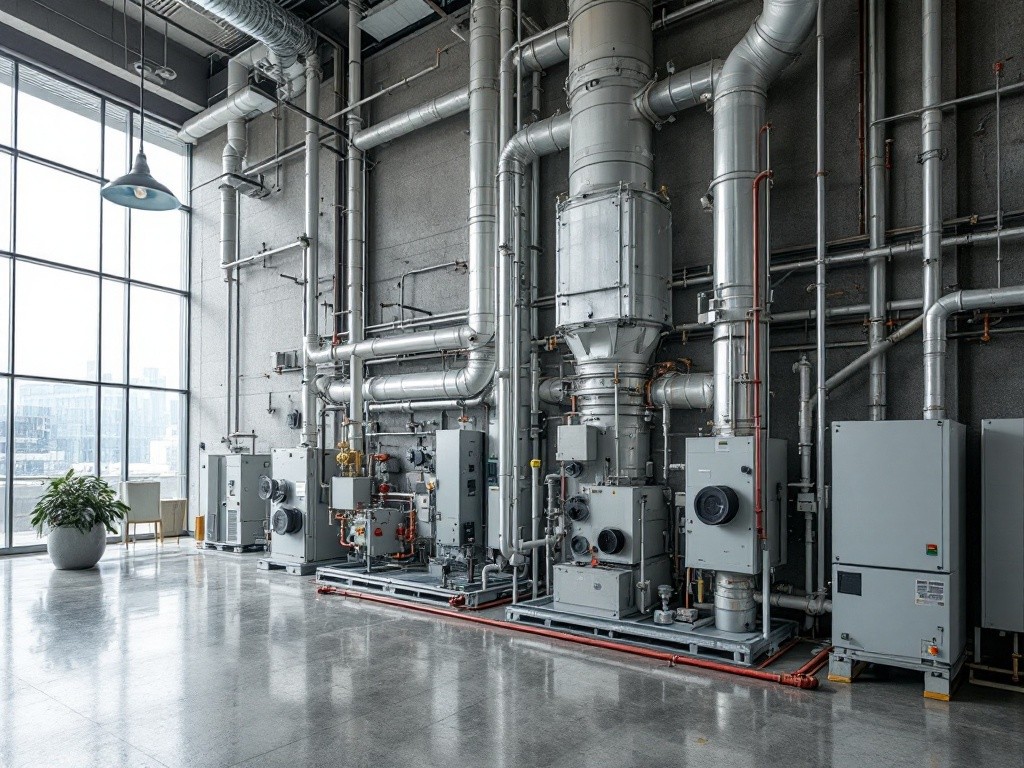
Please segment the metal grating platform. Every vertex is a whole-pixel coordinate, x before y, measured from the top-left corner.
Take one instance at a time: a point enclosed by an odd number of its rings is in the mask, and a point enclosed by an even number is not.
[[[270,558],[262,558],[257,561],[257,568],[261,570],[283,570],[288,574],[301,576],[313,574],[318,568],[328,565],[335,569],[358,568],[365,568],[365,563],[357,561],[351,562],[341,560],[337,561],[321,561],[308,563],[274,560]]]
[[[769,638],[764,638],[761,633],[739,634],[723,632],[711,626],[697,626],[680,624],[657,625],[649,618],[613,620],[560,612],[551,608],[552,598],[546,597],[533,601],[522,602],[506,608],[506,619],[512,622],[540,626],[590,636],[595,636],[642,646],[677,652],[681,654],[730,661],[738,665],[749,666],[797,634],[798,622],[779,619],[773,620]]]
[[[335,566],[317,568],[317,583],[371,593],[377,593],[430,604],[452,605],[455,599],[459,605],[472,609],[476,609],[512,596],[513,589],[511,577],[503,574],[495,574],[490,580],[486,590],[478,579],[469,583],[464,577],[456,577],[451,580],[452,588],[440,587],[437,576],[424,572],[406,570],[398,572],[368,573],[363,570],[340,569]],[[521,580],[519,586],[521,592],[530,589],[530,580]]]

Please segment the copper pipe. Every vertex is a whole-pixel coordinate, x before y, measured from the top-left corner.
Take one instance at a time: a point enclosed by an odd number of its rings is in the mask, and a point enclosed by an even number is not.
[[[608,650],[612,650],[666,662],[673,666],[689,666],[809,690],[818,689],[819,681],[814,677],[799,673],[773,673],[758,669],[735,666],[692,657],[688,657],[657,650],[539,627],[524,625],[457,612],[435,607],[396,600],[379,595],[346,590],[322,584],[317,590],[317,594],[333,594],[440,616],[468,621],[496,628],[514,631]]]

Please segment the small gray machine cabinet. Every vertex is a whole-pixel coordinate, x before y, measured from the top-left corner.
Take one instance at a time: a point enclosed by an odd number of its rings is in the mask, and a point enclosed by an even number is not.
[[[485,433],[473,430],[438,430],[435,434],[435,452],[436,480],[435,503],[437,519],[436,534],[436,544],[444,546],[457,546],[484,545],[483,530],[483,514],[487,487],[484,481],[487,457],[485,450]]]
[[[206,541],[243,547],[251,547],[265,542],[266,533],[264,527],[269,515],[269,503],[258,496],[259,478],[270,471],[271,457],[267,454],[237,454],[217,455],[206,455],[201,463],[200,488],[201,512],[206,518]]]
[[[1024,419],[983,420],[981,434],[982,500],[982,627],[1009,632],[1024,632]]]
[[[752,437],[709,437],[686,439],[685,530],[686,534],[685,557],[686,567],[721,570],[746,574],[760,574],[762,567],[761,550],[758,542],[754,508],[754,442]],[[786,530],[787,466],[787,441],[771,437],[765,442],[764,449],[766,475],[764,519],[772,567],[783,561],[781,542]],[[732,518],[723,523],[709,523],[698,516],[695,506],[704,490],[712,487],[730,488],[736,495],[737,510]]]
[[[593,557],[592,550],[597,547],[596,557],[604,564],[632,565],[641,562],[642,556],[648,559],[665,553],[669,516],[662,487],[656,486],[616,486],[582,485],[578,494],[570,499],[572,506],[568,515],[570,519],[570,551],[575,560],[589,563]]]

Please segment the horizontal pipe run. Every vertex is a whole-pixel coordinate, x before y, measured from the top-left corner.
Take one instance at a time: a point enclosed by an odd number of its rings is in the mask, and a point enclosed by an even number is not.
[[[664,29],[672,24],[677,23],[718,6],[724,5],[733,0],[698,0],[684,7],[672,12],[663,12],[660,18],[652,23],[652,31],[658,31]]]
[[[653,82],[642,90],[635,100],[636,108],[649,119],[656,124],[664,122],[680,111],[710,102],[713,98],[715,89],[723,66],[723,60],[713,59],[705,63],[668,75],[660,81]]]
[[[995,98],[996,90],[992,89],[986,91],[954,99],[928,107],[929,110],[933,109],[946,110],[969,103]],[[927,110],[923,108],[895,115],[881,118],[870,124],[873,126],[882,125],[888,123],[917,119]],[[1016,94],[1024,93],[1024,81],[1008,86],[999,88],[999,97]]]
[[[302,237],[291,243],[274,248],[258,252],[244,258],[238,259],[231,263],[227,264],[221,264],[222,270],[231,270],[248,264],[266,258],[297,248],[303,247],[306,243],[306,239]]]
[[[317,588],[317,594],[332,594],[453,619],[468,621],[485,626],[527,634],[608,650],[622,652],[668,663],[673,666],[684,666],[735,675],[757,680],[813,691],[819,687],[818,679],[810,675],[795,673],[776,673],[685,656],[638,646],[544,628],[498,620],[390,598],[380,595],[365,593],[324,585]]]
[[[184,123],[178,134],[179,139],[195,145],[201,139],[227,125],[230,121],[238,119],[250,119],[269,112],[276,107],[276,101],[250,86],[246,86],[203,112],[191,118]]]
[[[769,600],[771,606],[800,611],[812,616],[819,616],[832,612],[832,601],[820,595],[796,595],[777,593],[772,593]],[[755,591],[753,600],[757,603],[763,603],[763,595]]]
[[[714,378],[712,373],[687,373],[673,372],[655,379],[650,385],[650,401],[653,406],[677,409],[705,410],[714,405]]]

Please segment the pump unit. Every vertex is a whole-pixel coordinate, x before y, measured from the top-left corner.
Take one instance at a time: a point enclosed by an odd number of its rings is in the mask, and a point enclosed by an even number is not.
[[[837,422],[832,425],[833,505],[833,653],[830,665],[830,679],[850,680],[859,661],[923,670],[926,697],[948,699],[951,681],[963,663],[966,638],[965,569],[963,539],[965,520],[965,426],[945,419],[915,421]]]
[[[325,451],[313,448],[275,449],[272,454],[272,473],[261,479],[261,495],[271,501],[270,520],[270,556],[267,560],[271,565],[306,564],[343,558],[347,553],[340,541],[340,528],[329,508],[327,491],[319,482],[323,472],[332,472],[335,466],[334,451]],[[331,478],[324,477],[325,484]]]

